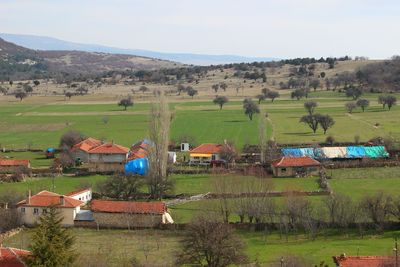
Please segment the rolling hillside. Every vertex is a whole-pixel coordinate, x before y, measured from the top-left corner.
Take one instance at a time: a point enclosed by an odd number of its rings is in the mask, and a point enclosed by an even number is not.
[[[28,79],[37,76],[50,75],[55,73],[64,72],[72,74],[85,74],[96,73],[113,70],[123,70],[127,69],[134,70],[150,70],[162,68],[169,68],[181,65],[175,62],[151,58],[128,55],[78,51],[72,51],[62,50],[58,51],[34,50],[13,44],[0,38],[0,78],[21,79]]]

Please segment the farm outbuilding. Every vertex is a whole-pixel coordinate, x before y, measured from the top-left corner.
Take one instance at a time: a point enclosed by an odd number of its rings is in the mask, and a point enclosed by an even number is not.
[[[345,146],[341,147],[318,147],[314,148],[310,147],[304,148],[282,148],[281,150],[283,155],[287,157],[301,157],[305,156],[310,157],[314,159],[321,160],[348,159],[357,159],[368,158],[372,159],[383,158],[387,158],[389,155],[384,146]]]
[[[23,160],[5,159],[0,159],[0,173],[18,173],[16,172],[24,173],[28,173],[31,167],[30,162],[29,160]]]
[[[279,177],[286,177],[305,176],[318,175],[321,169],[321,163],[309,157],[304,156],[300,157],[282,157],[276,160],[271,163],[271,167],[273,171],[274,176]]]
[[[170,215],[167,211],[167,207],[165,203],[161,202],[142,202],[120,201],[92,200],[91,205],[91,210],[93,213],[93,218],[100,227],[120,228],[141,227],[156,227],[162,224],[167,224],[174,223]]]

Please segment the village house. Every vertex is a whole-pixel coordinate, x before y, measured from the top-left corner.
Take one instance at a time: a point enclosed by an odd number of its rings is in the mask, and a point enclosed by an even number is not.
[[[84,202],[68,196],[62,195],[47,191],[42,191],[37,194],[32,196],[29,194],[28,198],[17,203],[17,209],[21,217],[21,222],[25,225],[32,226],[37,223],[39,218],[42,214],[47,212],[50,206],[54,206],[59,209],[60,213],[63,217],[62,226],[73,226],[75,217],[80,211],[81,206],[84,206]]]
[[[30,162],[29,160],[24,160],[6,159],[0,159],[0,173],[19,173],[17,172],[24,173],[28,173],[31,167]]]
[[[129,152],[128,161],[134,160],[136,159],[143,158],[147,157],[148,153],[148,148],[150,144],[150,142],[149,141],[145,139],[145,140],[138,142],[132,145]]]
[[[91,201],[92,197],[92,190],[89,188],[85,189],[83,189],[72,192],[65,195],[66,196],[73,198],[77,200],[79,200],[85,203],[86,204]]]
[[[276,160],[271,163],[271,167],[273,171],[274,176],[279,177],[286,177],[307,176],[318,175],[321,169],[321,163],[309,157],[304,156],[302,157],[282,157]]]
[[[88,138],[74,145],[71,150],[73,157],[73,158],[75,162],[79,161],[85,163],[89,162],[89,151],[94,148],[99,146],[102,145],[102,141],[92,138]]]
[[[9,247],[4,247],[0,246],[0,266],[9,267],[24,267],[28,266],[24,263],[24,259],[30,254],[30,251],[15,248]]]
[[[89,153],[88,166],[90,171],[112,172],[117,171],[123,172],[124,170],[125,164],[127,160],[129,149],[125,147],[112,143],[106,143],[92,149],[87,153]]]
[[[333,260],[336,265],[336,267],[372,267],[395,266],[395,257],[385,256],[347,256],[343,254],[343,255],[339,256],[335,256],[334,255]]]
[[[217,161],[221,159],[220,154],[223,148],[223,145],[219,144],[201,144],[201,145],[195,148],[190,151],[190,164],[210,164],[212,160],[213,161]]]
[[[91,205],[91,210],[93,213],[93,218],[100,227],[120,228],[141,227],[156,227],[162,224],[169,224],[174,222],[167,210],[166,204],[162,202],[142,202],[120,201],[92,200]]]

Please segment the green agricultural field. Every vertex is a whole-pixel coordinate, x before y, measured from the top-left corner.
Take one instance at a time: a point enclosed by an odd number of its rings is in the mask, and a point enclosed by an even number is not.
[[[34,193],[38,192],[42,190],[47,190],[55,192],[61,194],[65,194],[73,191],[79,188],[83,187],[90,186],[94,187],[94,191],[97,191],[95,186],[98,181],[104,180],[107,176],[96,175],[91,176],[73,177],[62,176],[53,178],[45,177],[47,178],[29,178],[25,181],[16,183],[0,183],[0,193],[13,192],[17,192],[21,194],[26,194],[30,189]],[[54,184],[54,190],[52,189]]]
[[[147,136],[148,118],[150,103],[136,103],[125,112],[110,99],[106,102],[83,102],[84,98],[80,98],[80,102],[56,101],[45,102],[47,98],[43,97],[33,102],[4,102],[0,107],[0,146],[8,148],[25,148],[29,146],[43,149],[49,147],[57,147],[60,135],[69,130],[78,130],[86,135],[111,140],[123,145],[127,146]],[[210,100],[195,101],[187,99],[180,99],[170,104],[174,117],[171,127],[171,139],[178,140],[183,136],[192,136],[197,143],[216,142],[220,143],[225,140],[232,140],[240,150],[247,143],[254,144],[258,143],[258,128],[259,114],[251,121],[244,115],[241,101],[234,100],[225,104],[222,110]],[[364,113],[358,109],[348,115],[343,105],[350,100],[338,92],[318,91],[310,93],[309,99],[315,100],[318,104],[317,112],[331,115],[336,122],[332,129],[328,130],[328,135],[332,135],[337,141],[353,141],[355,135],[359,135],[362,141],[378,136],[391,136],[396,138],[400,137],[400,127],[396,119],[400,116],[400,108],[394,106],[391,111],[383,110],[381,106],[377,101],[378,94],[367,94],[363,97],[371,100],[371,105]],[[261,112],[267,112],[269,118],[267,128],[268,137],[272,137],[280,143],[298,143],[324,141],[326,137],[320,129],[315,135],[305,124],[299,123],[300,117],[306,113],[303,107],[305,100],[291,100],[286,95],[272,103],[268,101],[263,101],[260,106]]]
[[[347,235],[335,233],[322,234],[313,241],[300,234],[295,236],[289,236],[287,242],[285,237],[280,238],[278,233],[272,233],[245,231],[237,231],[240,237],[246,245],[246,252],[251,262],[258,261],[263,267],[278,263],[281,257],[286,258],[290,255],[296,255],[308,259],[311,267],[323,261],[333,267],[332,256],[344,253],[348,255],[391,255],[394,242],[393,237],[399,235],[398,231],[387,232],[382,235],[367,234],[362,238],[354,232]],[[143,264],[150,266],[154,265],[173,266],[176,254],[179,250],[179,243],[182,233],[177,231],[143,230],[106,230],[72,229],[76,239],[75,248],[81,255],[79,263],[96,259],[102,263],[107,262],[107,266],[131,266],[127,263],[134,258]],[[5,241],[3,245],[28,249],[32,230],[27,229]]]
[[[329,182],[334,192],[339,192],[348,195],[357,200],[368,194],[375,194],[378,192],[382,192],[398,196],[398,189],[400,185],[400,167],[381,167],[379,168],[358,168],[338,169],[333,171],[332,176],[333,177]]]

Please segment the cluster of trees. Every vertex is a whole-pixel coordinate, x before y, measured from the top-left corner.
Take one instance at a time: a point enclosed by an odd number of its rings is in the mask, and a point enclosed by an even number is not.
[[[280,97],[280,96],[279,92],[268,90],[270,89],[264,88],[261,90],[261,94],[257,95],[258,102],[260,105],[261,101],[268,99],[267,98],[271,99],[271,102],[274,102],[275,99]]]
[[[368,108],[370,104],[370,101],[366,99],[358,99],[357,101],[347,102],[345,105],[346,110],[351,114],[358,106],[362,109],[363,113],[367,107]],[[378,103],[382,104],[383,109],[387,108],[386,107],[386,105],[390,111],[395,104],[396,106],[397,98],[393,95],[382,95],[378,97]],[[358,98],[358,97],[355,98],[353,95],[354,100]]]
[[[398,78],[398,74],[400,70],[400,56],[394,56],[391,60],[387,60],[383,62],[369,64],[359,69],[355,74],[360,83],[367,87],[371,89],[379,88],[384,91],[400,91],[400,82]]]
[[[334,119],[329,115],[323,115],[315,112],[316,107],[318,106],[316,102],[314,101],[308,101],[304,103],[304,108],[307,110],[308,114],[301,117],[300,122],[307,124],[312,130],[314,134],[315,133],[320,125],[323,130],[324,134],[326,134],[327,130],[332,127],[335,123]]]
[[[383,107],[384,110],[386,106],[387,106],[389,110],[396,104],[397,100],[397,98],[395,96],[391,95],[381,95],[380,97],[379,95],[378,101]]]
[[[225,92],[228,87],[228,86],[225,82],[221,82],[217,84],[213,84],[211,87],[213,91],[214,89],[215,93],[217,93],[219,89],[221,89]]]

